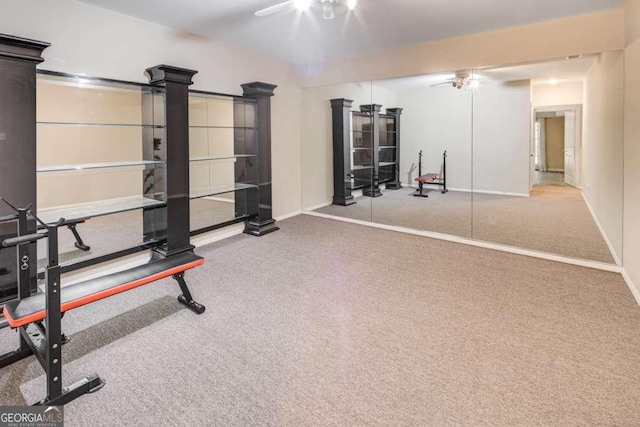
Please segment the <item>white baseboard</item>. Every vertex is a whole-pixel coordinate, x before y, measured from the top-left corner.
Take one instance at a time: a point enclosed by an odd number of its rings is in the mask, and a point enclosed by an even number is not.
[[[626,283],[634,297],[638,305],[640,305],[640,289],[635,285],[625,269],[623,267],[622,271],[622,275]]]
[[[324,207],[332,205],[332,202],[327,202],[325,203],[324,203],[309,207],[304,209],[304,210],[308,210],[310,211],[320,209]]]
[[[494,250],[537,258],[605,271],[617,273],[622,273],[622,268],[620,265],[608,264],[600,262],[567,257],[539,251],[525,249],[504,245],[481,241],[429,231],[422,231],[401,227],[369,222],[313,212],[303,211],[304,215],[312,216],[344,222],[370,227],[425,237]]]
[[[617,265],[623,265],[620,259],[616,253],[606,233],[593,209],[584,193],[585,192],[581,192],[582,197],[590,212],[592,217],[598,228],[607,246]]]
[[[281,216],[275,217],[276,221],[282,221],[299,215],[303,213],[302,212],[300,209],[299,211],[295,211]]]

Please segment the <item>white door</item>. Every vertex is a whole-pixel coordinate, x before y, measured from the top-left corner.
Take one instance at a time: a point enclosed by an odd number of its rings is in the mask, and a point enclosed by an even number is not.
[[[565,114],[564,160],[564,165],[565,183],[571,186],[576,186],[576,175],[575,152],[576,121],[575,112],[571,111],[566,111]]]

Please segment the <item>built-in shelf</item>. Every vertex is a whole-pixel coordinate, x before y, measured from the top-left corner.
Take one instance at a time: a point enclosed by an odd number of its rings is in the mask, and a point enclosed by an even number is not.
[[[382,167],[387,166],[391,166],[396,165],[396,162],[380,162],[379,165],[380,166]]]
[[[374,167],[372,166],[358,165],[354,165],[352,168],[353,171],[360,170],[372,169]]]
[[[47,223],[57,222],[61,217],[69,221],[86,219],[140,209],[158,207],[164,206],[166,202],[139,196],[123,199],[116,199],[103,201],[99,201],[84,205],[60,208],[38,210],[38,217],[43,221]]]
[[[190,159],[190,162],[215,161],[216,160],[234,159],[241,158],[257,158],[257,155],[253,154],[236,154],[238,155],[218,156],[212,157],[194,158]]]
[[[380,150],[385,149],[396,149],[396,146],[380,146],[379,148]]]
[[[122,162],[89,163],[85,164],[59,165],[45,166],[37,168],[37,172],[49,172],[68,171],[79,170],[98,169],[113,168],[137,166],[164,165],[165,161],[124,161]]]
[[[190,194],[190,198],[193,199],[208,197],[228,193],[230,193],[247,189],[258,188],[258,185],[250,184],[237,183],[230,185],[210,188],[202,189],[198,189],[192,190]]]
[[[195,125],[197,126],[189,126],[190,129],[234,129],[245,130],[249,129],[253,130],[257,129],[257,127],[237,126],[211,126],[205,125],[199,126]]]
[[[372,147],[356,147],[352,148],[352,151],[367,150],[372,150]]]
[[[41,121],[36,123],[39,125],[66,126],[93,127],[123,127],[146,128],[153,128],[162,129],[166,127],[163,125],[131,124],[123,123],[113,124],[115,123],[97,123],[75,122],[57,122]]]

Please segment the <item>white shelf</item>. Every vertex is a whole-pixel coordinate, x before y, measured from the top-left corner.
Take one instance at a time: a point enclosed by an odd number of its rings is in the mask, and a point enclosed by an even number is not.
[[[190,162],[213,161],[218,160],[232,159],[243,158],[253,158],[251,157],[257,158],[257,155],[249,154],[237,154],[239,155],[220,156],[212,157],[194,158],[190,159]]]
[[[143,197],[136,197],[95,202],[88,204],[43,210],[39,210],[37,214],[40,219],[47,223],[57,222],[61,217],[69,221],[86,219],[134,210],[146,208],[165,206],[165,202]]]
[[[234,192],[247,189],[258,188],[258,185],[237,183],[235,184],[226,186],[216,187],[204,189],[196,189],[191,191],[190,195],[190,199],[194,199],[201,198]]]
[[[162,161],[126,161],[122,162],[116,162],[94,163],[81,164],[63,165],[45,166],[37,168],[37,172],[46,172],[69,171],[78,170],[97,169],[112,168],[138,166],[159,165],[163,165],[166,163]]]
[[[381,167],[385,166],[389,166],[396,165],[396,162],[380,162],[379,165]]]

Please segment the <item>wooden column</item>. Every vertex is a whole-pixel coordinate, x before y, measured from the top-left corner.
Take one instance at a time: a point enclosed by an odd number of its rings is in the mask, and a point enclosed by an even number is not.
[[[158,251],[167,256],[194,249],[190,242],[189,152],[189,123],[188,90],[196,71],[165,65],[159,65],[146,70],[151,85],[165,87],[166,129],[166,184],[167,198],[166,215],[154,215],[156,230],[166,228],[166,243]]]
[[[248,191],[248,198],[257,197],[258,212],[249,219],[245,228],[244,233],[256,236],[261,236],[279,230],[273,218],[272,195],[271,130],[271,101],[276,85],[260,82],[242,84],[244,98],[256,99],[257,105],[257,116],[258,180],[258,188],[257,195],[253,191]]]
[[[36,209],[36,65],[44,61],[41,55],[44,49],[50,46],[49,43],[0,34],[0,196],[6,199],[17,207],[25,207],[30,204]],[[0,249],[0,302],[15,298],[18,294],[17,285],[17,275],[19,270],[16,264],[16,248]],[[16,236],[16,222],[0,224],[0,239]],[[15,213],[4,204],[0,203],[0,217]],[[37,256],[36,245],[32,244],[29,252],[31,261],[35,265]],[[31,268],[32,286],[35,287],[35,268]],[[35,223],[29,221],[29,231],[35,231]]]
[[[334,187],[333,204],[344,206],[348,206],[356,203],[354,197],[351,193],[351,176],[352,172],[351,167],[351,109],[353,101],[348,99],[331,99],[332,115],[333,141],[333,165]]]
[[[386,189],[397,190],[402,188],[400,180],[400,154],[401,132],[400,134],[401,126],[401,115],[404,108],[387,108],[386,111],[387,115],[390,115],[394,117],[395,143],[395,157],[396,165],[393,180],[387,183],[385,187]]]

